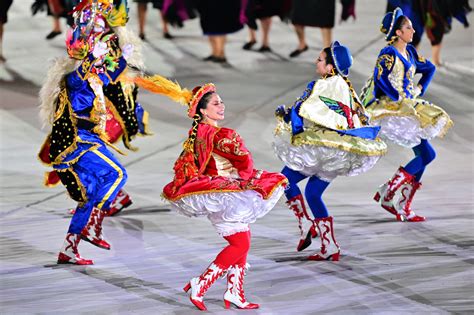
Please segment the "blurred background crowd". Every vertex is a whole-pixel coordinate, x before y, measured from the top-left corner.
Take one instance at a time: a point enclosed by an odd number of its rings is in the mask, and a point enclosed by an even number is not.
[[[135,13],[129,18],[138,20],[137,34],[144,41],[149,40],[147,34],[154,32],[161,32],[163,38],[167,40],[180,41],[179,28],[186,27],[186,22],[193,19],[199,19],[203,35],[209,43],[210,53],[202,60],[227,65],[226,46],[227,37],[247,27],[248,40],[242,43],[242,50],[252,50],[262,53],[272,53],[271,37],[272,23],[288,23],[293,27],[297,45],[294,50],[286,52],[289,58],[295,58],[309,50],[306,32],[315,32],[314,28],[319,28],[323,47],[328,47],[333,39],[332,32],[337,20],[341,22],[351,19],[356,19],[356,0],[215,0],[135,0],[129,2],[129,7],[136,6]],[[468,0],[388,0],[386,8],[390,11],[399,6],[411,20],[416,31],[413,45],[418,46],[425,33],[432,46],[432,61],[438,66],[442,66],[441,49],[444,35],[451,31],[453,20],[457,20],[465,26],[469,26],[466,16],[471,10]],[[51,18],[51,31],[44,35],[46,40],[50,40],[64,33],[66,28],[73,23],[69,13],[81,0],[34,0],[31,4],[31,13],[34,18]],[[8,11],[14,0],[1,0],[0,5],[0,62],[5,63],[9,52],[3,52],[1,44],[4,30],[8,31]],[[157,10],[159,14],[149,14],[149,10]],[[146,29],[151,24],[157,27]],[[336,12],[341,12],[340,16],[336,18]],[[337,5],[342,9],[336,10]]]

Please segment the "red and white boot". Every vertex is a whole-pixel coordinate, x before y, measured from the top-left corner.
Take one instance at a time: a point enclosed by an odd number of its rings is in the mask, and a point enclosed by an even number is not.
[[[92,265],[94,261],[85,259],[80,256],[77,248],[80,241],[80,234],[67,233],[63,246],[59,253],[57,263],[60,264],[65,264],[88,265]]]
[[[393,199],[397,190],[405,183],[413,180],[413,175],[409,174],[403,167],[399,167],[399,168],[389,181],[380,186],[374,197],[374,200],[381,203],[382,208],[394,215],[397,216],[398,212],[393,203]]]
[[[319,261],[323,260],[338,261],[340,254],[340,249],[338,244],[334,236],[333,221],[333,217],[325,217],[327,218],[315,219],[321,241],[321,248],[319,252],[312,255],[308,257],[308,260],[312,260]]]
[[[203,297],[212,284],[220,277],[224,275],[227,270],[213,263],[198,277],[192,278],[188,284],[182,289],[187,293],[191,288],[190,301],[200,310],[207,310],[207,309],[203,301]]]
[[[86,241],[98,247],[103,249],[110,250],[111,246],[107,241],[103,239],[102,230],[102,223],[105,216],[105,212],[99,209],[94,207],[91,213],[89,220],[87,224],[84,228],[81,233],[81,238]]]
[[[131,199],[129,194],[124,191],[126,190],[121,189],[118,193],[114,200],[113,200],[111,205],[109,211],[106,212],[106,216],[113,216],[129,206],[133,203]],[[68,211],[71,215],[75,213],[76,209],[71,209]]]
[[[413,199],[416,192],[421,186],[421,182],[412,181],[407,183],[402,187],[401,192],[401,196],[397,204],[397,211],[398,209],[397,218],[398,221],[419,222],[425,221],[427,219],[423,216],[417,216],[411,208],[411,204]]]
[[[108,216],[113,216],[118,213],[132,204],[132,201],[129,194],[124,191],[126,190],[121,189],[113,201],[108,212],[105,214]]]
[[[230,266],[227,276],[227,289],[224,295],[224,300],[225,308],[229,310],[231,302],[235,306],[240,309],[258,309],[260,304],[251,303],[246,300],[243,285],[245,273],[249,266],[248,264],[244,265],[236,265]]]
[[[300,239],[297,247],[297,251],[301,251],[305,249],[310,246],[312,242],[312,238],[317,237],[317,232],[312,220],[308,214],[306,208],[303,196],[300,194],[285,202],[291,211],[292,210],[296,217],[298,221],[298,225],[300,232]]]

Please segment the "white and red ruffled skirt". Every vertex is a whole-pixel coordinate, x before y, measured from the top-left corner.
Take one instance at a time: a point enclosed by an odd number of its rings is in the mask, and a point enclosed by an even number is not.
[[[281,174],[254,170],[252,177],[247,180],[230,178],[222,176],[211,176],[201,175],[190,180],[176,190],[173,181],[164,187],[163,196],[168,200],[175,211],[189,217],[207,216],[220,235],[225,236],[248,230],[248,224],[252,223],[264,216],[273,208],[283,194],[287,179]]]

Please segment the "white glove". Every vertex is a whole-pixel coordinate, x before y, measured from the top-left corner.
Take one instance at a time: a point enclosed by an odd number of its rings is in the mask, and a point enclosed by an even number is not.
[[[131,44],[126,44],[122,49],[122,54],[125,59],[128,60],[128,58],[132,55],[133,51],[133,45]]]
[[[92,53],[95,58],[98,58],[108,53],[109,49],[106,43],[99,41],[94,45],[94,47]]]

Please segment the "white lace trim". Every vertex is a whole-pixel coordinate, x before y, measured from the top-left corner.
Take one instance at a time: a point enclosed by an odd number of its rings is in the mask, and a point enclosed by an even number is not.
[[[280,185],[274,190],[272,195],[267,199],[263,199],[261,195],[253,190],[248,190],[240,192],[206,193],[187,196],[175,201],[170,202],[173,209],[180,213],[189,217],[206,216],[216,228],[219,234],[224,235],[232,235],[245,228],[244,226],[254,222],[268,213],[276,204],[284,192],[284,188]]]
[[[307,176],[316,176],[325,181],[329,182],[338,176],[355,176],[370,170],[382,156],[365,156],[333,148],[323,146],[307,145],[296,146],[292,145],[287,137],[278,135],[274,137],[273,148],[278,158],[284,162],[286,166]]]
[[[242,232],[246,232],[250,230],[249,225],[250,224],[237,223],[233,223],[226,222],[222,223],[219,223],[213,224],[218,234],[223,237],[229,236],[238,233]]]
[[[448,121],[447,118],[440,118],[435,125],[431,125],[421,128],[419,121],[414,117],[387,116],[371,122],[372,125],[377,126],[381,126],[381,130],[378,135],[384,140],[388,140],[398,145],[411,148],[420,144],[422,138],[423,139],[429,140],[436,137],[441,133]]]

